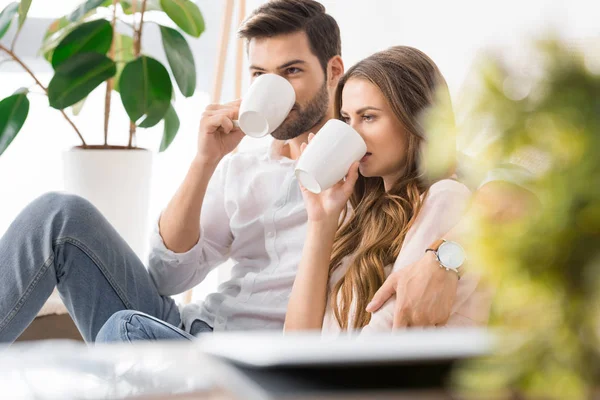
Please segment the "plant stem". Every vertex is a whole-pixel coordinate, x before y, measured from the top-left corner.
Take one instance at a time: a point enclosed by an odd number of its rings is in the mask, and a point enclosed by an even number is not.
[[[43,89],[46,95],[48,94],[47,88],[39,81],[35,75],[24,63],[16,54],[7,48],[0,44],[0,49],[6,53],[15,61],[29,74],[39,87]],[[59,110],[67,121],[73,128],[79,137],[82,143],[82,147],[85,148],[88,146],[80,132],[76,126],[63,110]]]
[[[136,131],[136,127],[135,122],[131,121],[130,120],[129,133],[130,133],[129,136],[128,147],[131,148],[132,146],[132,141]]]
[[[136,8],[137,4],[137,0],[133,0],[131,4],[132,6],[133,25],[134,55],[135,58],[135,42],[137,39],[137,29],[135,21]],[[132,140],[133,136],[135,133],[136,127],[134,121],[130,120],[129,125],[129,133],[128,148],[132,148]]]
[[[136,57],[140,56],[141,50],[141,45],[142,35],[144,23],[144,18],[147,4],[147,0],[143,0],[142,5],[140,21],[138,28],[137,34],[136,49],[135,47]]]
[[[111,107],[111,100],[112,92],[114,84],[114,78],[112,78],[107,80],[106,85],[105,105],[104,126],[104,144],[106,147],[108,140],[108,136],[109,122]],[[113,7],[112,24],[113,38],[110,49],[109,54],[110,58],[113,59],[115,58],[115,46],[116,24],[116,13],[119,0],[113,0]]]
[[[142,3],[140,21],[138,27],[134,29],[134,57],[137,58],[140,56],[141,50],[141,43],[145,12],[147,4],[147,0],[143,0]],[[133,138],[136,132],[136,126],[134,121],[130,121],[130,134],[128,147],[132,148]],[[132,6],[133,16],[136,12],[135,8],[136,6],[136,1],[134,0],[132,2]]]

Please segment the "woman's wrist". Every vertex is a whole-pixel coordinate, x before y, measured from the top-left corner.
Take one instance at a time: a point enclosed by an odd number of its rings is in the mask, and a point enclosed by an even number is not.
[[[341,211],[339,212],[335,212],[326,214],[324,213],[317,213],[320,215],[312,215],[309,211],[308,220],[309,223],[320,224],[324,226],[331,225],[337,226],[341,215]]]
[[[304,274],[321,274],[323,271],[327,271],[331,256],[337,227],[330,223],[318,222],[313,222],[309,221],[307,227],[307,234],[303,249],[302,258],[298,269]],[[298,274],[296,280],[305,275]],[[310,279],[314,279],[314,275],[312,275]]]
[[[323,219],[315,220],[308,220],[308,230],[309,234],[315,234],[319,236],[328,236],[334,237],[337,231],[338,227],[338,222],[339,218],[328,217]]]

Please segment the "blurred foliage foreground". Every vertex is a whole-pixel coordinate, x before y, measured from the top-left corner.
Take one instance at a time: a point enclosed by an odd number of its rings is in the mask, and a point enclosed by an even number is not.
[[[557,39],[536,43],[524,66],[509,65],[506,57],[488,56],[478,67],[476,88],[467,94],[470,104],[465,122],[457,124],[459,135],[482,134],[496,138],[483,148],[478,157],[490,167],[508,161],[527,166],[535,175],[526,185],[539,198],[539,206],[517,221],[503,224],[491,223],[483,217],[473,216],[468,240],[469,268],[481,268],[485,278],[496,287],[490,324],[500,333],[500,347],[495,355],[462,367],[454,376],[457,387],[481,394],[488,393],[509,397],[518,392],[528,398],[568,399],[589,398],[594,388],[600,388],[599,307],[600,303],[600,69],[597,57],[599,53],[585,55]]]

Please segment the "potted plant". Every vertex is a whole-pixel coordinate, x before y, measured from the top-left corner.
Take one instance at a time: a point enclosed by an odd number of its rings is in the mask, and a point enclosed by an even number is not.
[[[190,0],[85,0],[73,12],[54,21],[47,31],[39,52],[51,65],[55,73],[47,87],[13,50],[27,16],[32,0],[21,0],[9,4],[0,14],[0,40],[5,36],[12,24],[18,24],[11,46],[0,44],[0,53],[19,64],[48,97],[49,105],[62,114],[82,144],[66,152],[64,156],[65,188],[90,200],[102,211],[136,251],[141,254],[145,242],[143,234],[147,216],[152,160],[152,152],[137,147],[135,139],[138,129],[147,129],[163,122],[163,136],[159,151],[167,150],[178,131],[180,123],[173,104],[175,85],[184,97],[193,96],[196,86],[196,72],[193,54],[182,32],[197,39],[204,31],[204,21],[198,6]],[[0,101],[0,155],[6,150],[23,126],[29,114],[28,89],[19,89],[11,95]],[[104,123],[104,140],[102,144],[89,144],[72,118],[78,114],[87,96],[101,85],[105,86]],[[143,53],[142,42],[144,28],[149,22],[147,16],[153,14],[165,14],[179,29],[159,25],[164,50],[167,57],[169,69],[159,61]],[[122,128],[109,127],[111,112],[111,99],[118,95],[131,122]],[[124,146],[109,145],[109,133],[114,130],[128,132],[128,144]]]

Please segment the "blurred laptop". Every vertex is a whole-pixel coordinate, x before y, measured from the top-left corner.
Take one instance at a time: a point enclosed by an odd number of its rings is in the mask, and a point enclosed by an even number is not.
[[[315,333],[247,332],[219,333],[203,336],[199,341],[202,351],[220,361],[215,372],[215,379],[232,392],[248,399],[270,399],[323,398],[356,395],[375,399],[377,394],[404,393],[408,391],[437,390],[444,388],[452,368],[458,362],[490,354],[494,342],[492,334],[488,330],[469,328],[439,328],[435,329],[414,329],[398,332],[365,336],[346,336],[330,337]]]

